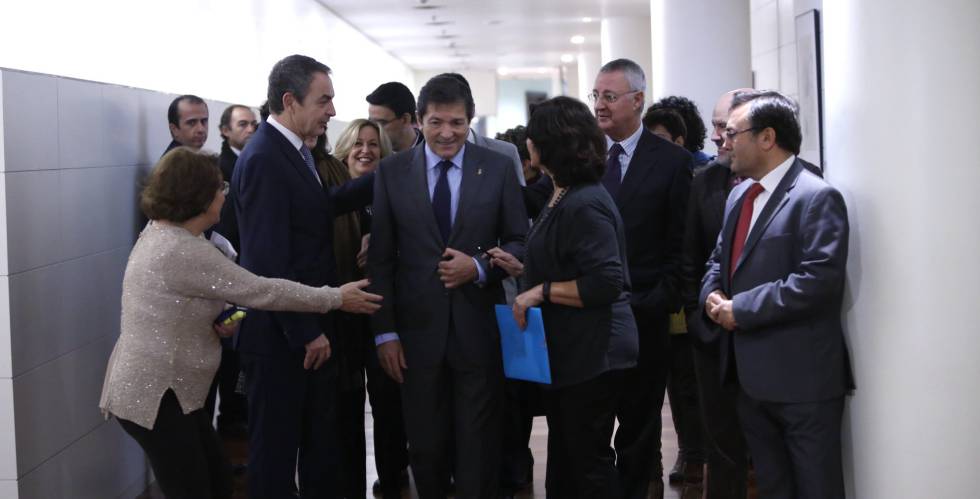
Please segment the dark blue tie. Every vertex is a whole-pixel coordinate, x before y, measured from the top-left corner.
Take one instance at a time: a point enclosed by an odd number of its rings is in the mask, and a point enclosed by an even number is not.
[[[443,238],[444,243],[448,243],[452,225],[451,220],[451,194],[449,186],[447,172],[453,166],[452,162],[443,160],[437,165],[440,169],[439,177],[435,185],[432,201],[432,205],[436,220],[441,234]]]
[[[602,183],[611,196],[615,198],[621,186],[621,163],[619,157],[624,151],[622,147],[619,143],[615,143],[609,148],[605,174],[602,179]]]
[[[304,162],[313,175],[316,180],[320,182],[319,176],[316,169],[314,159],[311,152],[309,148],[305,144],[300,147],[300,152],[304,160]]]

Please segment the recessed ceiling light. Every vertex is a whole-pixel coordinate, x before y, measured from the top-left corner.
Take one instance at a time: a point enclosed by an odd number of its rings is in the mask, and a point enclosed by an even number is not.
[[[571,54],[562,54],[560,60],[565,63],[570,63],[574,61],[575,59],[573,55]]]
[[[487,23],[489,25],[498,25],[502,24],[503,21],[502,21],[498,19],[488,20]]]
[[[509,71],[507,68],[501,67],[502,68],[498,68],[497,72],[499,76],[507,76],[509,75]]]
[[[594,20],[590,17],[584,17],[581,19],[583,23],[590,23]]]
[[[448,34],[442,33],[444,34],[436,35],[436,39],[441,39],[445,40],[459,38],[459,35]]]
[[[580,35],[575,35],[570,38],[570,42],[573,44],[577,44],[578,45],[583,44],[585,40],[584,36]]]
[[[417,5],[412,7],[413,9],[420,10],[431,10],[440,9],[444,7],[445,6],[437,5]]]
[[[432,26],[444,26],[454,24],[452,21],[430,21],[425,23],[425,25]]]

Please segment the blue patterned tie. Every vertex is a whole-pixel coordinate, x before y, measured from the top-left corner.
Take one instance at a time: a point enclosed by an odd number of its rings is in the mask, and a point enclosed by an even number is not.
[[[622,169],[619,157],[624,151],[622,147],[619,143],[615,143],[609,148],[605,174],[602,179],[602,183],[611,196],[615,198],[621,186]]]
[[[301,146],[300,151],[306,165],[310,170],[317,181],[320,182],[319,176],[317,172],[312,154],[309,148],[305,144]]]
[[[452,162],[443,160],[437,165],[440,169],[440,173],[434,189],[432,200],[432,205],[435,217],[441,234],[443,238],[444,243],[448,243],[451,230],[451,194],[448,181],[447,172],[453,166]]]

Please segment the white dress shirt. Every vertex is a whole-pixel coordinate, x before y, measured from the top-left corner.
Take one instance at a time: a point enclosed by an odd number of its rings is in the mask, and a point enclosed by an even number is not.
[[[757,182],[763,186],[763,191],[754,199],[752,217],[747,234],[750,233],[757,219],[771,196],[771,194],[779,184],[795,161],[796,156],[791,156]]]

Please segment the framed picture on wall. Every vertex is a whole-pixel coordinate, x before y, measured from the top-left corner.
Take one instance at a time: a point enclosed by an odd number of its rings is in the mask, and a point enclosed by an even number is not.
[[[797,71],[799,91],[800,119],[803,138],[799,157],[824,168],[822,141],[822,95],[821,46],[818,10],[812,9],[795,17],[797,57]]]

